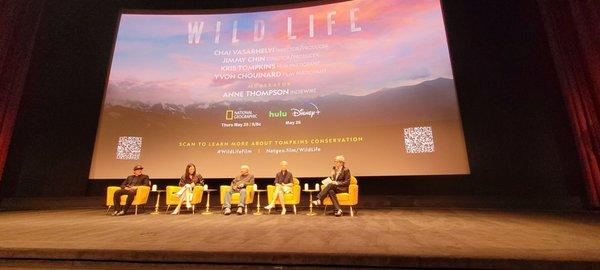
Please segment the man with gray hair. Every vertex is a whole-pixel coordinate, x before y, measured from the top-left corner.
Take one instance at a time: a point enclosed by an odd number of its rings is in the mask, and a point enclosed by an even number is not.
[[[281,168],[279,172],[276,173],[274,184],[275,184],[275,189],[273,193],[272,200],[264,209],[270,210],[275,207],[275,203],[278,198],[282,208],[281,215],[285,215],[286,211],[285,202],[285,194],[292,192],[292,188],[294,182],[292,173],[288,171],[288,161],[281,161],[280,164]]]
[[[225,193],[224,200],[224,214],[227,215],[231,214],[231,198],[234,193],[240,193],[239,201],[238,205],[237,214],[242,216],[245,205],[246,195],[246,186],[254,184],[254,176],[249,173],[249,168],[250,169],[248,165],[242,165],[240,169],[240,174],[232,180],[230,189]]]
[[[317,199],[312,202],[315,205],[321,205],[323,200],[326,196],[330,198],[335,209],[335,216],[339,217],[343,214],[336,196],[337,193],[348,192],[349,187],[351,175],[349,169],[345,167],[345,160],[344,156],[340,155],[335,157],[333,169],[330,177],[332,181],[321,190],[317,195]]]

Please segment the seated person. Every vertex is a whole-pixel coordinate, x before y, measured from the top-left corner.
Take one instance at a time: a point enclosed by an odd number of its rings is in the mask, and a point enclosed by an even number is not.
[[[328,196],[331,200],[335,210],[334,215],[338,217],[342,215],[342,211],[339,205],[336,194],[339,193],[348,192],[349,187],[350,183],[350,170],[345,167],[345,158],[341,155],[335,157],[334,162],[333,170],[330,177],[331,177],[332,182],[325,186],[317,195],[317,199],[313,201],[313,205],[321,205],[324,198]]]
[[[185,174],[181,176],[179,183],[180,188],[176,195],[179,199],[179,203],[175,209],[172,213],[174,215],[179,214],[181,206],[184,200],[186,201],[186,205],[187,209],[191,208],[191,203],[190,203],[192,192],[193,194],[193,188],[197,185],[203,185],[204,183],[203,177],[199,174],[196,173],[196,166],[191,163],[186,166]]]
[[[240,192],[240,194],[237,212],[238,215],[242,215],[244,210],[246,195],[246,186],[254,184],[254,176],[249,173],[249,166],[243,164],[240,169],[240,174],[231,182],[231,186],[229,190],[225,193],[224,202],[224,214],[227,215],[231,214],[231,198],[232,194]]]
[[[293,177],[292,173],[287,170],[287,165],[288,165],[287,161],[280,161],[281,170],[276,174],[274,184],[275,182],[275,188],[272,201],[264,208],[268,210],[273,208],[278,197],[282,208],[281,215],[285,215],[286,211],[284,196],[284,194],[292,192],[293,181]]]
[[[150,186],[149,177],[141,173],[143,168],[141,165],[136,165],[133,169],[133,175],[128,176],[125,181],[121,185],[121,189],[117,190],[114,194],[113,199],[115,210],[112,215],[117,216],[125,215],[134,200],[138,186]],[[122,208],[120,202],[122,195],[127,195],[126,205]]]

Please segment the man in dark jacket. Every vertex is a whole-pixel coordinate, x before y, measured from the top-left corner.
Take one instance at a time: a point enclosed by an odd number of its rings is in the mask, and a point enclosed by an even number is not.
[[[330,177],[332,181],[321,190],[317,195],[317,199],[312,202],[315,205],[321,205],[324,198],[328,196],[330,198],[335,209],[335,216],[341,216],[342,212],[336,194],[339,193],[348,192],[349,187],[350,183],[350,170],[345,167],[345,157],[340,155],[335,157],[332,173]]]
[[[136,165],[133,169],[133,175],[128,176],[125,180],[121,185],[121,189],[116,191],[113,197],[113,201],[115,209],[113,215],[118,216],[124,215],[127,211],[131,205],[135,198],[138,186],[150,186],[149,177],[141,173],[143,168],[141,165]],[[127,195],[126,205],[121,208],[120,199],[122,195]]]

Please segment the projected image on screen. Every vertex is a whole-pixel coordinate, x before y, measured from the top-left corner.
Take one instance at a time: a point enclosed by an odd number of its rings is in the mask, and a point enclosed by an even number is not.
[[[146,172],[154,178],[177,178],[187,163],[194,162],[206,178],[229,178],[238,173],[240,164],[248,164],[256,177],[273,177],[281,160],[287,160],[291,171],[300,177],[319,177],[328,175],[335,155],[344,155],[355,176],[469,174],[469,168],[440,4],[436,1],[390,1],[359,0],[315,6],[265,11],[236,10],[218,14],[156,14],[122,14],[120,22],[96,140],[90,179],[123,178],[135,164],[143,164]]]

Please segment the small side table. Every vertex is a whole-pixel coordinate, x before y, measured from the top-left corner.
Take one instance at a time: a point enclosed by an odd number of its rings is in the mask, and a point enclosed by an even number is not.
[[[313,210],[313,203],[312,205],[313,197],[313,192],[317,192],[320,191],[316,189],[312,190],[306,190],[306,189],[302,191],[304,192],[308,192],[309,194],[309,213],[308,213],[305,215],[312,216],[316,215],[315,211],[314,213]]]
[[[203,213],[202,211],[202,215],[209,215],[213,213],[210,210],[210,192],[213,192],[217,190],[215,189],[207,189],[203,191],[207,193],[206,208],[206,209]]]
[[[266,192],[266,190],[256,189],[258,190],[254,190],[258,195],[256,208],[257,208],[256,212],[252,214],[255,215],[262,215],[261,211],[260,200],[260,195],[262,192]]]
[[[160,194],[163,192],[165,192],[165,190],[158,190],[154,191],[150,191],[156,193],[157,193],[157,197],[155,207],[155,211],[149,214],[157,215],[161,213],[159,211]]]

